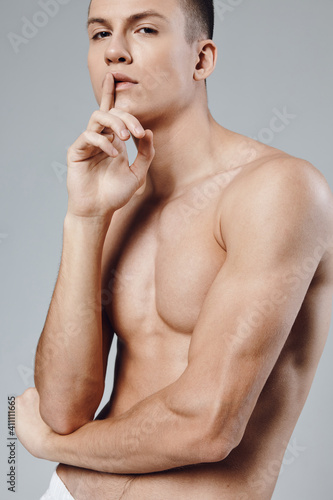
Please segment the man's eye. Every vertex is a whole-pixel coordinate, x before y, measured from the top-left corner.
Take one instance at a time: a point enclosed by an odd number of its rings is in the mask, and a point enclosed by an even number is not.
[[[144,31],[146,35],[147,34],[156,34],[157,32],[157,30],[147,27],[143,27],[145,28],[142,28],[138,31],[140,32]]]
[[[92,39],[102,39],[107,37],[111,34],[109,32],[103,31],[101,32],[99,32],[92,37]]]

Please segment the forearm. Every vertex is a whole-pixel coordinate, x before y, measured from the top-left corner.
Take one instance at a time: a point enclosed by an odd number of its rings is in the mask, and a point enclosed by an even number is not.
[[[103,368],[101,297],[101,263],[103,246],[107,230],[107,225],[90,220],[85,221],[67,214],[64,223],[62,258],[57,281],[43,331],[40,338],[36,354],[35,369],[35,384],[40,396],[42,416],[55,422],[74,418],[85,421],[92,419],[102,397],[104,385]]]
[[[206,430],[199,416],[189,411],[180,412],[171,408],[168,402],[169,387],[147,398],[122,415],[111,419],[90,422],[71,434],[66,436],[54,435],[48,445],[44,456],[40,457],[49,460],[64,463],[70,465],[104,472],[124,474],[135,473],[139,474],[160,471],[182,466],[208,461],[213,461],[214,457],[209,457]]]

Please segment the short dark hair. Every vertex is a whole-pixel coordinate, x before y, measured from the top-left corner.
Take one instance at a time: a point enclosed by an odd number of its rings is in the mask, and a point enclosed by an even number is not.
[[[205,38],[212,39],[214,31],[214,7],[213,0],[178,0],[184,12],[186,21],[185,32],[185,37],[188,43],[192,44],[195,41],[201,39],[203,35]],[[89,11],[92,1],[90,0]]]
[[[179,0],[181,7],[184,12],[186,21],[185,30],[185,37],[188,43],[192,44],[195,41],[203,38],[211,39],[213,38],[214,30],[214,7],[213,0]]]

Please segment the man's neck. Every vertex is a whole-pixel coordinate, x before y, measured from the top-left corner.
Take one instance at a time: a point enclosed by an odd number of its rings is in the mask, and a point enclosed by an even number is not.
[[[154,136],[154,145],[156,153],[148,172],[147,181],[151,186],[154,197],[161,199],[173,198],[180,194],[188,185],[221,169],[221,155],[224,148],[227,134],[225,130],[214,120],[207,107],[200,109],[193,107],[176,118],[172,124],[163,122],[152,129]]]

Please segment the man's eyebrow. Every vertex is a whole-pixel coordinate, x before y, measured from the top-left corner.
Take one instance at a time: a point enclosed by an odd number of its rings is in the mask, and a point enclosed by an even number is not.
[[[141,19],[149,17],[156,17],[161,19],[167,22],[167,18],[163,15],[156,11],[152,10],[147,10],[145,11],[134,14],[130,16],[126,19],[127,23],[130,24],[135,21],[141,20]],[[96,23],[100,24],[104,24],[106,26],[111,27],[110,23],[108,20],[101,18],[89,18],[87,22],[87,29],[92,24]]]

